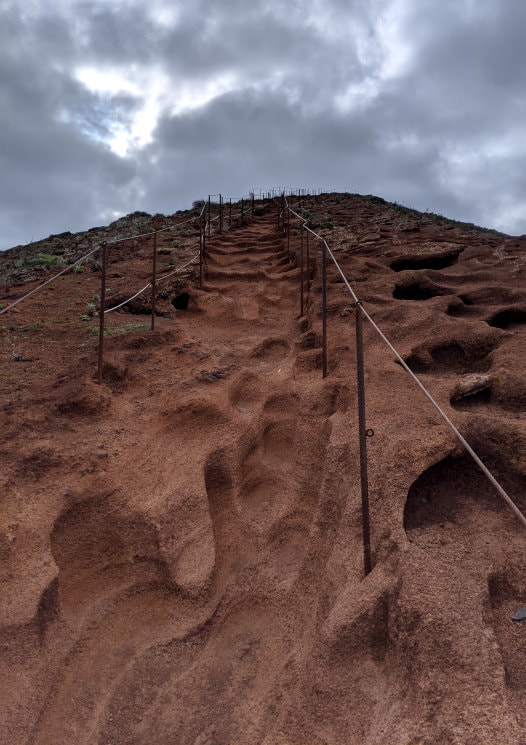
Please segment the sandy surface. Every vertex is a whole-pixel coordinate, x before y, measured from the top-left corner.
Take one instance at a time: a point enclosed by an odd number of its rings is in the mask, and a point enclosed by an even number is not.
[[[455,443],[453,436],[371,329],[366,327],[367,424],[376,433],[368,442],[374,571],[363,580],[354,353],[354,309],[334,270],[329,273],[329,376],[321,376],[320,270],[314,246],[306,314],[299,319],[298,233],[291,235],[292,262],[271,212],[210,242],[203,290],[197,290],[195,271],[166,285],[155,332],[148,332],[149,316],[122,312],[109,316],[104,386],[94,383],[97,320],[78,320],[100,284],[97,271],[71,275],[1,317],[1,357],[0,676],[2,745],[470,745],[526,743],[526,624],[513,623],[509,617],[526,602],[526,532]],[[335,226],[324,231],[366,307],[524,511],[526,507],[525,240],[470,229],[395,209],[369,197],[341,196],[303,205],[328,214]],[[148,276],[148,243],[139,243],[134,251],[112,254],[109,299],[130,295]],[[170,300],[185,289],[190,295],[188,310],[174,310]],[[12,288],[6,304],[35,284]],[[29,362],[12,362],[13,350]]]

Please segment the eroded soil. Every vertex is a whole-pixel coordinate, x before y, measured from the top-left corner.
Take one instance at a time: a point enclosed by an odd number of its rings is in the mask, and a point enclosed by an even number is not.
[[[220,745],[248,743],[287,745],[519,745],[526,740],[526,625],[509,620],[516,609],[526,605],[525,531],[455,442],[453,436],[372,330],[366,326],[367,425],[376,433],[368,442],[374,571],[363,579],[352,300],[334,269],[329,269],[329,375],[321,378],[320,255],[311,241],[305,315],[299,316],[299,232],[292,230],[289,252],[271,211],[210,240],[203,288],[199,291],[195,267],[168,284],[159,298],[155,332],[150,332],[147,302],[109,316],[103,386],[95,383],[97,319],[79,320],[100,285],[97,271],[69,275],[2,316],[1,389],[2,506],[0,535],[2,743],[37,745]],[[368,310],[523,510],[526,506],[525,241],[400,211],[376,199],[340,195],[305,201],[302,208],[328,215],[335,227],[323,230]],[[109,300],[126,297],[148,280],[150,247],[146,240],[112,259]],[[10,288],[11,300],[37,284]]]

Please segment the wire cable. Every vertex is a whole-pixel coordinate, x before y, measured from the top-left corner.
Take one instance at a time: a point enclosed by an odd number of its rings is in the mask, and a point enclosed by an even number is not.
[[[353,298],[356,308],[356,312],[361,312],[385,344],[395,356],[402,367],[410,376],[430,402],[453,433],[513,512],[522,524],[526,528],[526,518],[514,502],[450,419],[417,376],[410,368],[399,353],[363,306],[348,280],[325,239],[306,225],[306,219],[290,208],[287,202],[287,207],[291,213],[303,221],[303,227],[324,244],[346,287]]]

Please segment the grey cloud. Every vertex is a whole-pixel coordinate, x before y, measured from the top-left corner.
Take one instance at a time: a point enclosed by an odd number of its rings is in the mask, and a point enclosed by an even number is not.
[[[526,155],[522,123],[526,105],[522,76],[526,53],[521,37],[526,22],[526,6],[519,0],[446,0],[438,5],[434,0],[323,0],[248,3],[244,0],[187,3],[98,1],[34,2],[3,2],[0,32],[0,164],[6,177],[0,190],[0,247],[61,230],[87,228],[114,213],[143,209],[170,212],[211,191],[231,192],[236,197],[253,186],[275,184],[324,185],[383,196],[404,203],[515,232],[525,232],[523,161]],[[159,74],[170,82],[159,104],[159,116],[150,144],[132,146],[124,158],[113,153],[108,144],[116,128],[130,128]],[[115,70],[139,87],[138,93],[89,91],[76,77],[77,68],[96,68],[104,75]],[[172,114],[182,90],[199,95],[218,79],[231,80],[230,92],[217,91],[206,105]],[[161,12],[168,7],[176,10],[175,23],[165,23]],[[395,70],[386,75],[385,63],[390,53]],[[349,87],[356,92],[345,107],[342,102]]]

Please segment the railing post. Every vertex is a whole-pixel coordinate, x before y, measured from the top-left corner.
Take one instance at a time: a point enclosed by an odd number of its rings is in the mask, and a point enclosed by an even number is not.
[[[209,194],[208,196],[208,238],[210,238],[211,222],[211,198]]]
[[[301,230],[301,237],[300,260],[300,317],[303,317],[304,313],[304,226],[302,223]]]
[[[229,230],[231,230],[232,226],[232,198],[229,198]]]
[[[220,193],[219,198],[220,200],[219,205],[219,231],[220,235],[222,233],[223,217],[223,203],[222,196]]]
[[[254,214],[254,200],[255,202],[254,196],[254,192],[252,192],[251,197],[251,215],[253,218]]]
[[[358,403],[358,416],[360,459],[361,496],[362,510],[362,522],[364,569],[364,575],[367,576],[371,571],[372,567],[371,558],[370,535],[369,499],[368,486],[367,457],[367,438],[373,432],[366,429],[365,392],[364,360],[363,347],[362,314],[361,305],[358,301],[355,305],[356,339],[356,360]]]
[[[102,384],[103,364],[104,338],[105,316],[106,283],[107,265],[107,244],[105,240],[101,245],[102,257],[101,279],[101,283],[99,321],[99,334],[98,357],[98,370],[97,379],[99,384]]]
[[[204,240],[204,224],[203,213],[201,213],[199,226],[200,230],[199,239],[199,289],[202,289],[203,271],[203,262]]]
[[[290,264],[290,212],[287,208],[287,260]]]
[[[322,244],[322,358],[323,378],[327,377],[327,252],[325,239]]]
[[[153,238],[152,268],[152,283],[151,306],[151,330],[154,331],[155,321],[156,290],[157,255],[157,233],[154,231]]]
[[[244,223],[244,200],[245,199],[241,198],[241,224],[243,227]]]
[[[307,277],[307,291],[310,292],[311,278],[310,251],[309,236],[309,232],[306,228],[305,232],[306,244],[306,255]]]

